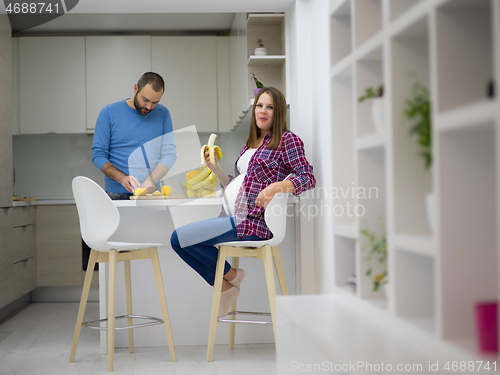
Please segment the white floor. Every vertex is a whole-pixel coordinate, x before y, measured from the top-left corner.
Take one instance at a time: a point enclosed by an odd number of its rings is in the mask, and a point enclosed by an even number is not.
[[[106,374],[106,355],[99,355],[99,331],[83,328],[74,363],[69,363],[69,358],[75,322],[79,303],[36,303],[29,306],[0,325],[0,375],[29,375],[72,374],[83,375]],[[177,363],[171,362],[167,347],[136,348],[134,354],[129,354],[127,348],[119,348],[115,350],[114,373],[132,375],[149,375],[162,374],[192,375],[201,374],[206,375],[229,374],[235,373],[239,375],[252,374],[260,374],[271,375],[276,374],[276,357],[274,344],[253,344],[249,345],[236,345],[235,350],[229,350],[227,345],[216,345],[213,363],[205,362],[206,346],[176,346]],[[98,319],[98,303],[88,303],[85,320]]]

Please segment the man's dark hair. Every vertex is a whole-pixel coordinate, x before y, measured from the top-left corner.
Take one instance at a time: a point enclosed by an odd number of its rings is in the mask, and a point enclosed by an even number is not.
[[[165,91],[164,90],[164,81],[162,77],[158,74],[153,72],[145,72],[141,77],[137,83],[138,88],[138,92],[142,90],[142,88],[148,84],[150,84],[155,92]]]

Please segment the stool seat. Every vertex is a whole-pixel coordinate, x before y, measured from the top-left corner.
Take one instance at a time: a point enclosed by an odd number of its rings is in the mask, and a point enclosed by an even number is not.
[[[274,277],[273,262],[275,268],[282,295],[288,295],[288,291],[278,246],[285,237],[286,229],[286,207],[288,199],[288,194],[278,193],[273,198],[266,208],[264,215],[266,224],[273,234],[271,239],[256,241],[235,241],[220,243],[216,245],[219,249],[216,271],[211,314],[209,337],[206,360],[210,363],[213,359],[217,322],[230,323],[229,338],[229,349],[234,349],[235,333],[235,323],[258,324],[272,324],[274,335],[276,340],[275,307],[276,290]],[[263,260],[270,307],[270,313],[242,311],[236,311],[237,301],[230,306],[229,319],[222,319],[217,316],[220,302],[224,268],[226,257],[232,257],[232,267],[239,268],[239,258],[249,257]],[[236,314],[265,315],[271,316],[271,322],[261,321],[236,319]]]
[[[133,329],[157,324],[164,324],[171,360],[175,362],[176,358],[168,311],[163,284],[158,256],[157,247],[163,245],[159,243],[139,243],[108,241],[119,226],[120,218],[118,210],[103,189],[93,181],[83,176],[73,178],[72,187],[79,216],[81,233],[83,239],[91,249],[74,334],[70,358],[70,362],[74,361],[80,333],[82,326],[97,329],[107,330],[107,370],[113,372],[115,331],[124,329],[128,330],[129,353],[134,353],[133,338]],[[163,319],[132,314],[131,283],[131,260],[151,259]],[[108,318],[83,323],[84,314],[91,284],[95,263],[109,263],[108,308]],[[116,317],[116,282],[117,264],[124,261],[126,305],[127,314]],[[127,326],[116,328],[115,319],[127,319]],[[133,324],[133,319],[146,319],[151,321],[143,324]],[[107,327],[100,327],[96,323],[107,322]]]

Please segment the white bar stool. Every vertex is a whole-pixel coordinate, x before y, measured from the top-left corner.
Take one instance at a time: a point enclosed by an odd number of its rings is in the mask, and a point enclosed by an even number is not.
[[[107,371],[113,371],[115,330],[128,329],[129,354],[134,352],[132,329],[157,324],[164,324],[167,337],[171,360],[175,362],[176,358],[169,317],[157,251],[157,247],[163,245],[158,243],[109,242],[108,240],[118,227],[120,220],[119,212],[103,189],[93,181],[86,177],[78,176],[73,179],[72,188],[79,215],[82,238],[91,248],[91,252],[87,269],[76,323],[70,358],[70,362],[74,362],[79,337],[82,325],[90,328],[107,330]],[[151,259],[163,319],[148,316],[132,315],[130,260]],[[96,262],[101,263],[109,263],[108,318],[94,321],[83,322],[84,315],[94,268]],[[116,298],[116,281],[117,263],[124,261],[126,300],[126,314],[115,318]],[[127,326],[116,328],[115,319],[127,319]],[[149,322],[133,325],[133,319],[145,319]],[[100,327],[99,323],[107,320],[107,327]]]
[[[288,291],[278,246],[283,241],[286,230],[286,208],[289,194],[277,193],[268,205],[265,211],[265,220],[266,224],[273,234],[273,239],[258,241],[239,241],[220,243],[214,246],[219,246],[219,253],[217,262],[212,307],[206,361],[212,361],[215,341],[217,322],[230,323],[229,340],[229,349],[234,349],[235,333],[235,323],[272,324],[276,342],[275,305],[276,291],[273,268],[274,263],[282,295],[288,295]],[[218,318],[218,312],[220,301],[225,261],[228,256],[232,257],[232,266],[238,269],[240,257],[250,257],[263,260],[271,313],[236,311],[236,300],[231,306],[229,314],[230,319],[224,319]],[[236,320],[236,314],[271,315],[271,321]]]

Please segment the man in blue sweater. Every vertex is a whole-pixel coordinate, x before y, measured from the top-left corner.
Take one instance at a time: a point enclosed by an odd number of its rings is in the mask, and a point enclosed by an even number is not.
[[[150,194],[156,189],[155,184],[163,178],[176,161],[176,149],[174,141],[171,117],[168,109],[159,102],[164,92],[164,82],[161,76],[153,72],[149,72],[144,74],[134,86],[134,97],[107,105],[101,110],[96,123],[92,148],[92,163],[105,174],[105,190],[112,199],[129,199],[137,187],[144,187]]]

